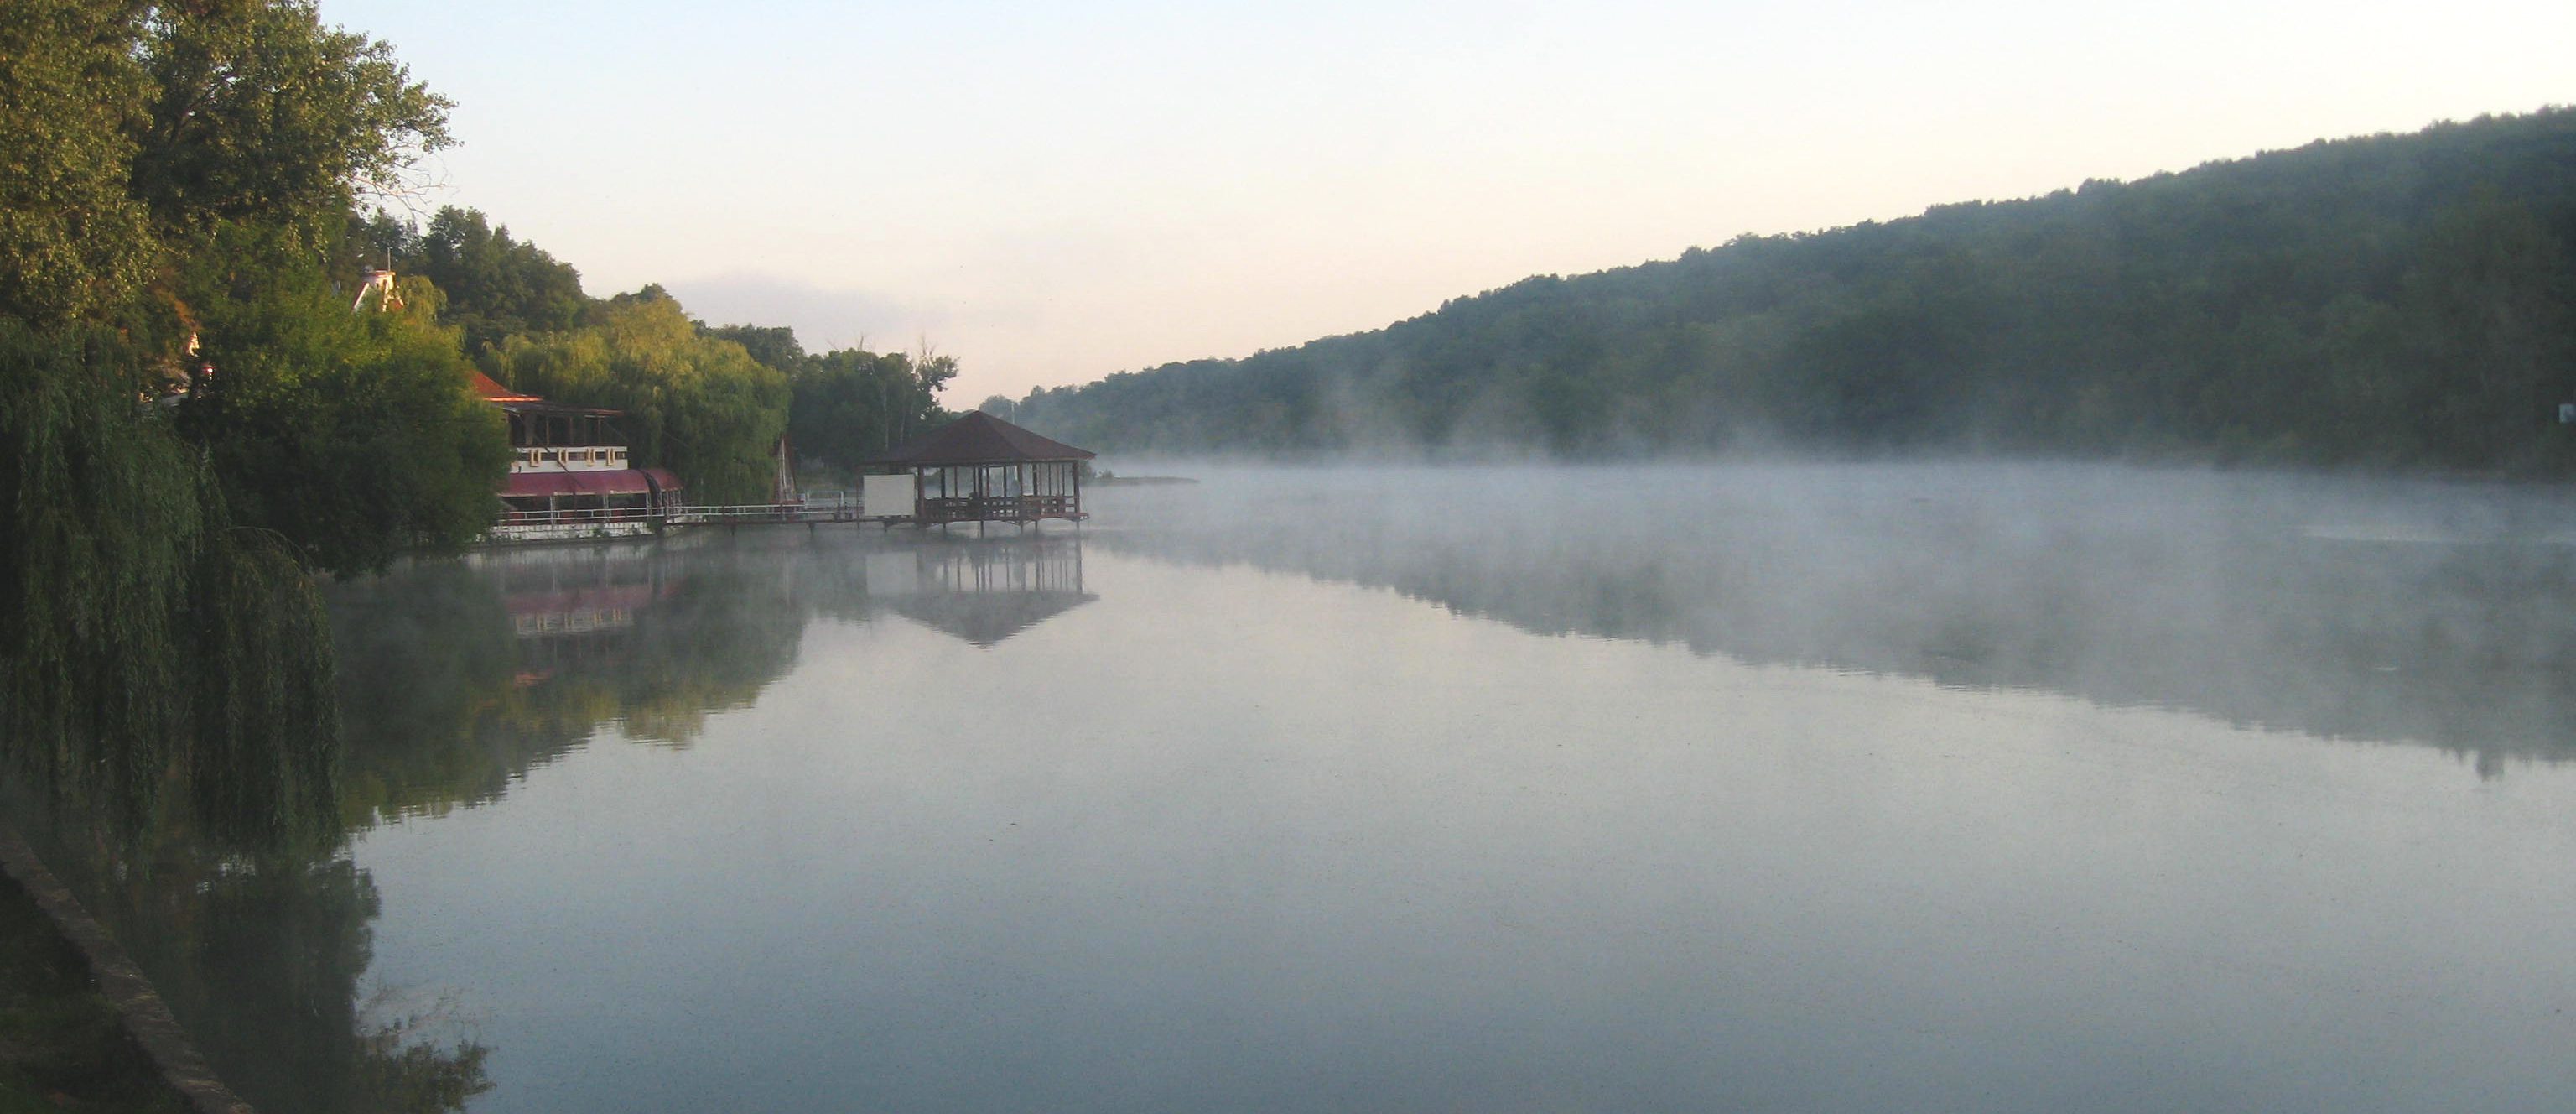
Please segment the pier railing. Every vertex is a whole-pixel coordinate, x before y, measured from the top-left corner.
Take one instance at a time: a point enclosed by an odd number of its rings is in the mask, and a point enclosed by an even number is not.
[[[496,521],[495,538],[582,536],[565,531],[633,532],[674,526],[883,522],[919,522],[927,524],[985,521],[1026,523],[1048,518],[1079,519],[1070,498],[1052,495],[924,499],[920,517],[909,503],[887,514],[869,514],[856,491],[809,492],[795,502],[727,505],[614,506],[538,511],[509,510]]]
[[[856,491],[810,492],[796,502],[729,505],[610,506],[539,511],[509,510],[499,517],[497,527],[550,528],[601,526],[616,523],[662,525],[855,522],[871,518],[910,518],[911,508],[906,506],[899,515],[866,516]]]

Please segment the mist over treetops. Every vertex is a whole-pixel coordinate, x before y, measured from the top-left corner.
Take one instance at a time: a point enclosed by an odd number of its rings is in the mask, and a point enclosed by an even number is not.
[[[2128,182],[2094,181],[2031,199],[1938,205],[1913,218],[1805,233],[1740,237],[1669,260],[1568,278],[1544,274],[1384,328],[1235,359],[1193,360],[1027,395],[1018,420],[1106,451],[1299,455],[1350,452],[1472,457],[1537,450],[1558,458],[1760,452],[1866,455],[1977,452],[2563,473],[2576,458],[2556,404],[2576,400],[2576,111],[2551,110],[2310,145]]]

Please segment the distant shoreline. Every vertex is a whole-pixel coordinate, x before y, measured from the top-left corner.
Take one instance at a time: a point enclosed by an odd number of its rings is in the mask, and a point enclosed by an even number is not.
[[[1133,486],[1195,484],[1201,482],[1195,478],[1171,476],[1118,476],[1112,475],[1093,479],[1094,485],[1105,486]]]

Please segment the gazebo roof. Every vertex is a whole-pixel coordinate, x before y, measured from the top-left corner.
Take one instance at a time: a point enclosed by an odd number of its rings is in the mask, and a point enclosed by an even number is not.
[[[1041,591],[1008,593],[941,593],[901,598],[892,605],[893,610],[916,621],[979,646],[989,647],[1062,613],[1097,599],[1095,594],[1073,591]]]
[[[981,412],[975,411],[888,451],[868,464],[910,467],[930,467],[1092,459],[1096,453],[1061,443]]]

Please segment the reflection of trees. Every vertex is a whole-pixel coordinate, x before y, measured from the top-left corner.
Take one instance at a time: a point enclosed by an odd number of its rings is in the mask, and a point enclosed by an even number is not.
[[[510,693],[515,657],[499,593],[459,564],[435,564],[402,569],[381,580],[335,591],[332,601],[334,635],[340,651],[341,711],[345,747],[343,822],[422,811],[460,796],[469,801],[495,795],[518,771],[561,752],[570,742],[530,747],[521,738],[495,739],[479,728],[487,709]],[[376,585],[398,583],[401,591],[380,590]]]
[[[601,705],[613,709],[631,738],[683,745],[697,738],[709,713],[749,706],[761,691],[792,668],[810,610],[793,581],[779,577],[779,562],[733,553],[734,560],[709,561],[694,569],[676,593],[639,619],[636,642],[612,669],[583,671],[575,679]]]
[[[791,664],[804,613],[757,561],[711,560],[680,569],[665,554],[567,549],[537,560],[424,564],[329,591],[341,684],[338,823],[290,823],[310,780],[275,776],[257,754],[234,754],[253,765],[211,777],[189,765],[130,808],[22,794],[14,809],[47,846],[47,859],[131,950],[228,1083],[263,1111],[453,1111],[487,1087],[482,1045],[454,1033],[442,1009],[400,1009],[389,995],[361,995],[378,903],[373,880],[341,851],[347,832],[395,815],[428,814],[495,798],[531,768],[565,754],[611,720],[639,738],[686,742],[710,709],[743,705]]]
[[[2418,741],[2477,756],[2483,771],[2507,756],[2576,757],[2562,726],[2576,718],[2576,550],[2473,540],[2517,535],[2515,495],[2464,513],[2454,493],[2269,480],[1937,467],[1403,472],[1398,479],[1324,470],[1251,479],[1257,499],[1229,484],[1134,493],[1125,519],[1151,526],[1096,534],[1097,545],[1198,565],[1236,562],[1377,586],[1540,633],[1593,635],[1677,644],[1755,664],[1815,665],[1921,677],[1943,684],[2045,688],[2104,703],[2176,705],[2234,722],[2361,738]],[[2314,524],[2357,520],[2381,525],[2321,538]]]
[[[251,848],[217,840],[183,811],[164,810],[154,828],[111,842],[76,824],[27,824],[46,860],[131,953],[227,1084],[264,1112],[451,1111],[488,1088],[483,1045],[418,1016],[389,1016],[363,1006],[358,983],[371,959],[371,922],[379,908],[374,884],[346,856],[294,847]],[[44,803],[26,797],[8,803],[20,818],[48,820]]]
[[[227,1083],[265,1112],[454,1111],[487,1087],[484,1046],[455,1030],[452,1001],[406,1007],[396,993],[361,994],[379,904],[373,880],[342,851],[347,833],[394,816],[432,814],[496,798],[531,768],[564,755],[612,720],[634,737],[685,743],[709,710],[742,705],[791,664],[805,614],[771,568],[721,553],[687,561],[651,548],[567,550],[413,566],[377,580],[336,585],[329,594],[341,679],[340,823],[318,839],[289,827],[229,817],[222,809],[262,807],[231,778],[212,793],[185,777],[149,827],[115,837],[91,828],[28,825],[63,833],[47,856],[132,950]]]
[[[353,825],[398,815],[429,814],[495,799],[530,769],[560,758],[612,722],[637,739],[684,745],[698,734],[709,712],[744,706],[792,666],[808,607],[780,565],[788,553],[724,546],[684,549],[647,545],[504,551],[464,564],[421,565],[339,591],[332,600],[335,630],[341,641],[344,733],[349,743],[344,814]]]
[[[158,909],[159,922],[182,930],[157,935],[146,969],[186,972],[179,980],[159,978],[164,994],[190,997],[181,1016],[208,1019],[192,1027],[203,1049],[238,1091],[268,1111],[453,1110],[489,1085],[482,1072],[487,1049],[472,1041],[441,1042],[441,1034],[410,1019],[373,1016],[362,1010],[357,981],[371,960],[371,923],[380,906],[369,875],[341,856],[316,861],[221,869],[197,878],[182,907]],[[165,884],[154,892],[167,904],[173,891]]]
[[[794,665],[804,626],[813,615],[855,620],[892,610],[976,640],[1000,639],[1082,601],[1079,544],[1068,540],[978,542],[814,534],[799,530],[641,545],[510,551],[408,567],[326,591],[339,658],[341,740],[337,824],[276,824],[276,804],[242,788],[295,783],[241,776],[200,784],[181,768],[146,807],[98,811],[146,818],[133,825],[52,822],[87,810],[57,810],[24,786],[0,786],[57,871],[129,947],[227,1083],[264,1112],[453,1111],[487,1087],[484,1047],[459,1028],[453,999],[408,1006],[399,992],[362,993],[379,903],[373,878],[346,854],[347,834],[402,816],[429,816],[500,799],[515,782],[616,724],[629,739],[682,746],[699,736],[710,713],[746,706]]]
[[[793,667],[804,627],[813,615],[853,621],[892,611],[987,646],[1094,598],[1082,588],[1080,541],[1067,537],[957,540],[906,533],[892,537],[794,530],[680,537],[676,542],[502,551],[461,563],[421,564],[335,591],[330,601],[341,654],[342,712],[347,752],[343,814],[350,825],[492,801],[531,769],[565,755],[610,723],[634,740],[683,745],[698,737],[709,714],[746,706]]]

